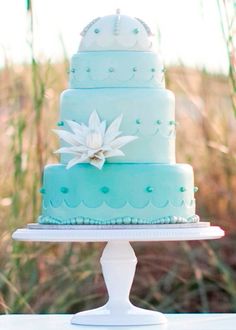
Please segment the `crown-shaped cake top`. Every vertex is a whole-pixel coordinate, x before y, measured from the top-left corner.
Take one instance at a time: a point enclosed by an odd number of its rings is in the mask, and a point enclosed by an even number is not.
[[[140,19],[120,14],[120,10],[118,9],[115,15],[110,15],[95,19],[88,24],[81,33],[82,38],[80,46],[78,51],[90,51],[123,50],[146,51],[150,51],[152,44],[150,40],[150,36],[152,36],[152,32],[145,22]]]

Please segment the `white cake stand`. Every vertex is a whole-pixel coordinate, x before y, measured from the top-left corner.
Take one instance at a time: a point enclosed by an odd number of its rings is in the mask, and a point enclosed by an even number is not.
[[[129,299],[129,295],[135,272],[137,261],[134,251],[129,242],[132,241],[176,241],[217,239],[224,236],[224,231],[218,227],[212,226],[208,223],[201,222],[196,224],[156,225],[145,226],[141,225],[137,226],[106,226],[97,228],[96,226],[67,226],[44,225],[30,224],[27,228],[16,230],[13,234],[13,239],[21,241],[54,242],[108,242],[103,252],[101,259],[102,270],[109,296],[108,302],[102,307],[78,313],[73,316],[71,323],[79,325],[106,325],[126,326],[163,324],[167,322],[166,317],[162,313],[139,308],[132,305]]]

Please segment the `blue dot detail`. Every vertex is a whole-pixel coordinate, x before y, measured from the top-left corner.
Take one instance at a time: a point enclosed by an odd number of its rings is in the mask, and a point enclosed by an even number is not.
[[[58,123],[57,121],[57,126],[62,127],[60,126],[64,126],[64,122],[63,121],[59,121]]]
[[[136,27],[133,31],[134,34],[138,34],[139,33],[139,29],[137,28]]]
[[[137,72],[137,68],[135,67],[134,66],[132,70],[134,71],[132,72]]]
[[[42,187],[42,188],[39,189],[39,191],[41,194],[45,194],[46,193],[46,189]]]
[[[114,72],[114,68],[112,67],[111,67],[107,70],[110,72]]]
[[[94,33],[98,34],[100,31],[97,27],[94,31]]]
[[[147,192],[149,193],[153,192],[154,189],[152,188],[154,187],[148,186],[146,189]]]
[[[184,187],[180,187],[180,192],[185,192],[187,189]]]
[[[73,68],[71,70],[72,73],[75,73],[76,70]]]
[[[68,193],[69,189],[66,187],[61,187],[60,191],[65,194]]]
[[[152,67],[151,72],[155,72],[156,71],[154,67],[153,69]]]
[[[161,120],[157,120],[156,122],[159,126],[161,124]]]
[[[137,125],[141,124],[141,120],[140,119],[136,119],[136,124],[139,124]]]
[[[109,188],[105,186],[101,188],[101,192],[105,194],[109,192]]]
[[[90,72],[92,70],[88,67],[86,70],[86,72]]]

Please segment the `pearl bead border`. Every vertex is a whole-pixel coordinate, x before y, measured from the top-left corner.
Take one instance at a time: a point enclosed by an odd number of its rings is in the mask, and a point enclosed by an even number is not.
[[[169,216],[158,218],[143,219],[139,218],[131,217],[126,217],[114,218],[107,220],[97,219],[93,219],[86,217],[78,217],[70,218],[65,220],[54,218],[55,217],[41,215],[38,219],[38,224],[46,224],[69,225],[113,225],[144,224],[167,224],[190,223],[196,223],[200,220],[198,215],[194,215],[190,217],[186,218],[178,216]]]

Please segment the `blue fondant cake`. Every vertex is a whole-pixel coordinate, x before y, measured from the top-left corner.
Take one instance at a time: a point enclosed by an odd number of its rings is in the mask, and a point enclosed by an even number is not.
[[[173,93],[164,88],[164,69],[160,58],[152,49],[151,32],[148,26],[139,19],[118,14],[93,20],[81,33],[82,38],[78,53],[73,56],[71,61],[69,89],[61,93],[60,116],[55,131],[60,138],[60,148],[56,152],[61,154],[59,164],[46,166],[44,170],[43,185],[40,191],[42,195],[42,213],[38,220],[39,224],[94,224],[98,225],[121,224],[154,224],[196,222],[200,219],[195,214],[195,202],[194,193],[198,190],[194,186],[193,171],[191,165],[175,163],[175,101]]]

